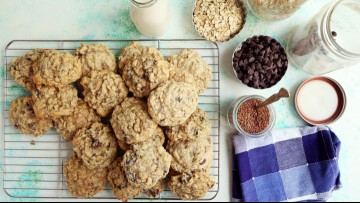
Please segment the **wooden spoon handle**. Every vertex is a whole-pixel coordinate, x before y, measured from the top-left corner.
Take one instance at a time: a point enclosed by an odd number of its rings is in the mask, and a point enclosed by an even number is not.
[[[259,109],[273,103],[278,101],[282,98],[286,98],[290,97],[290,95],[288,91],[284,88],[282,88],[279,92],[279,93],[273,95],[269,98],[256,107],[258,109]]]

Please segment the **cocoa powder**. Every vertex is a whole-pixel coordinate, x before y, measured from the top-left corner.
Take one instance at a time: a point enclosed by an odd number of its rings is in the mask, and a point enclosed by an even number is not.
[[[239,108],[237,114],[238,122],[241,128],[246,132],[250,134],[257,134],[262,132],[267,129],[270,123],[270,111],[268,107],[264,107],[259,109],[255,108],[263,101],[261,101],[257,99],[252,99],[245,101]]]

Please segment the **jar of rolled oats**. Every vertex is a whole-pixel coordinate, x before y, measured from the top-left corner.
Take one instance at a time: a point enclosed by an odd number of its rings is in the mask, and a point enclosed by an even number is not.
[[[266,20],[282,20],[287,18],[293,15],[307,0],[278,0],[274,1],[266,0],[248,0],[248,5],[250,9],[254,14],[256,16],[259,18]]]

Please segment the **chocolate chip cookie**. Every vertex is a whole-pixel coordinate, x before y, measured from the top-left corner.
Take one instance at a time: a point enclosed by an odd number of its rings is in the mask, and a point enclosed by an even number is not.
[[[90,169],[85,166],[82,160],[78,158],[74,155],[66,161],[64,168],[64,175],[67,180],[67,185],[69,189],[73,196],[80,198],[92,198],[98,193],[105,189],[106,183],[106,178],[108,171],[107,169]]]
[[[75,137],[72,142],[74,150],[77,156],[83,160],[85,165],[90,169],[99,168],[105,168],[109,166],[113,162],[116,157],[117,153],[117,146],[116,139],[110,127],[106,125],[99,123],[94,123],[88,128],[81,129],[77,132]]]
[[[196,89],[191,84],[179,82],[168,82],[161,85],[151,93],[148,99],[149,114],[153,119],[156,122],[161,126],[174,126],[179,125],[183,123],[195,112],[198,102],[198,97]]]
[[[195,174],[188,173],[180,174],[182,175],[172,177],[169,183],[169,186],[172,192],[178,195],[181,199],[186,200],[197,200],[203,198],[209,190],[215,186],[215,182],[213,177],[208,174],[204,172],[199,172],[201,173],[193,173]]]
[[[144,192],[150,199],[154,199],[160,195],[165,189],[166,185],[166,179],[163,179],[159,181],[153,188],[149,189],[147,189],[143,190],[143,194]]]
[[[213,160],[213,144],[211,136],[206,138],[193,140],[187,140],[169,141],[167,148],[168,152],[172,155],[172,159],[171,168],[175,171],[182,173],[189,172],[203,172],[207,171],[211,167]]]
[[[209,85],[212,79],[212,73],[209,66],[201,57],[196,51],[190,49],[186,49],[181,51],[178,55],[169,55],[168,60],[177,70],[173,79],[178,82],[189,82],[188,78],[183,76],[182,72],[185,72],[192,76],[192,80],[191,82],[196,88],[198,94],[204,92]]]
[[[134,94],[134,96],[139,98],[148,97],[151,91],[158,87],[161,84],[169,80],[170,74],[173,68],[171,67],[170,63],[162,59],[158,59],[154,58],[151,54],[146,54],[144,55],[136,56],[129,61],[124,68],[123,73],[123,78],[130,91]]]
[[[27,90],[29,91],[33,91],[35,86],[33,80],[33,65],[41,56],[45,50],[41,49],[37,49],[27,53],[26,55],[15,59],[9,65],[9,72],[16,82],[22,86]]]
[[[122,52],[119,57],[119,71],[122,75],[123,70],[126,65],[133,57],[142,55],[149,54],[155,59],[163,59],[163,57],[161,53],[156,48],[147,46],[144,46],[136,42],[132,42],[131,44],[123,48]]]
[[[82,73],[81,65],[78,59],[69,53],[65,52],[61,52],[54,50],[46,50],[41,56],[37,62],[33,64],[34,73],[33,80],[36,85],[44,85],[49,86],[62,87],[76,81],[81,77]]]
[[[113,109],[119,104],[127,97],[128,93],[128,89],[122,79],[120,75],[106,70],[100,71],[91,71],[88,76],[84,77],[81,81],[81,85],[84,89],[83,94],[85,96],[85,100],[91,107],[95,109],[100,116],[105,117],[112,113]]]
[[[67,116],[71,115],[74,111],[78,103],[77,90],[72,86],[68,85],[61,88],[46,86],[37,86],[35,90],[33,90],[32,94],[32,98],[34,102],[33,108],[37,117],[40,118],[50,118],[54,119],[63,116]]]
[[[150,139],[154,134],[157,124],[153,121],[148,113],[147,103],[139,99],[133,98],[126,98],[122,104],[116,107],[112,116],[111,121],[112,126],[118,139],[122,141],[127,144],[133,144],[143,142]]]
[[[131,185],[145,189],[149,189],[154,187],[158,182],[160,180],[166,177],[170,169],[171,157],[162,146],[157,145],[153,143],[144,143],[142,144],[138,144],[133,146],[131,150],[127,151],[124,156],[122,163],[123,170],[125,171],[125,175],[127,179]]]
[[[125,176],[124,172],[121,167],[122,157],[120,157],[115,160],[109,168],[109,172],[107,178],[108,181],[113,192],[117,199],[122,200],[120,201],[126,202],[130,199],[132,199],[141,194],[142,190],[129,184],[129,183]]]
[[[32,100],[31,96],[25,96],[23,97],[19,97],[18,99],[14,100],[10,106],[10,121],[12,125],[22,133],[28,135],[40,136],[44,134],[50,130],[52,126],[52,120],[50,119],[41,119],[37,118],[33,109],[32,104]]]
[[[107,46],[100,44],[94,44],[90,45],[86,44],[81,44],[80,48],[76,50],[76,55],[79,59],[81,63],[82,69],[82,75],[85,76],[89,74],[92,70],[108,70],[113,72],[117,72],[117,68],[116,59],[113,53]]]
[[[210,121],[206,115],[207,114],[198,107],[197,109],[190,117],[186,122],[180,125],[166,128],[166,134],[170,140],[192,140],[200,138],[204,138],[209,137],[211,130],[211,125]]]
[[[100,116],[96,114],[96,112],[83,101],[84,100],[79,99],[78,104],[75,108],[74,112],[69,116],[65,116],[58,118],[54,119],[54,124],[57,131],[63,138],[65,141],[70,142],[72,141],[77,131],[78,131],[83,128],[87,128],[91,126],[91,124],[98,122],[102,121],[101,120]]]
[[[164,144],[165,140],[165,136],[162,129],[159,127],[157,127],[153,136],[148,140],[144,141],[145,142],[152,142],[158,144],[160,146],[162,146]],[[118,140],[118,144],[121,150],[126,151],[131,149],[131,145],[127,144],[124,142],[120,140]]]

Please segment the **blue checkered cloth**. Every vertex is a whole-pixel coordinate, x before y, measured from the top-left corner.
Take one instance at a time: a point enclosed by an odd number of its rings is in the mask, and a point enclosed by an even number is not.
[[[332,192],[341,187],[338,159],[341,142],[333,132],[327,127],[305,127],[307,128],[295,129],[276,130],[264,137],[255,139],[239,135],[234,136],[233,142],[234,146],[233,171],[233,202],[278,202],[325,201],[331,196]]]

